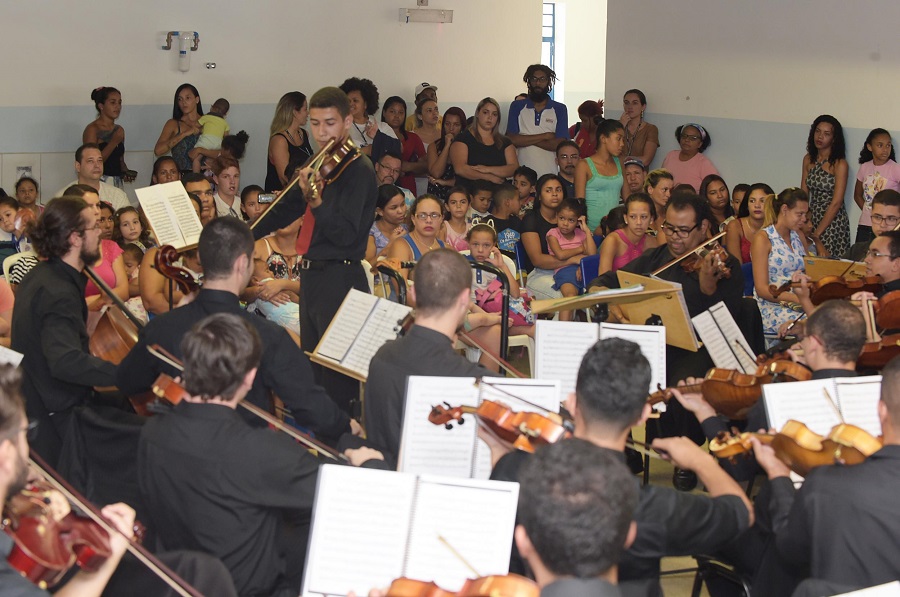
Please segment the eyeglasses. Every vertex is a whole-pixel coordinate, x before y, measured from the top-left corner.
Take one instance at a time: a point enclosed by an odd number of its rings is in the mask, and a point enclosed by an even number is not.
[[[699,141],[703,138],[702,137],[698,135],[692,135],[682,134],[680,137],[681,140],[694,141]]]
[[[442,213],[417,213],[416,218],[422,221],[429,220],[436,220],[442,218]]]
[[[872,222],[879,224],[884,223],[888,224],[889,226],[893,226],[900,222],[900,217],[896,216],[884,216],[880,214],[872,214],[871,217]]]
[[[677,228],[667,223],[663,223],[661,227],[663,231],[666,236],[671,236],[675,235],[680,238],[684,238],[688,237],[690,233],[694,230],[698,228],[698,223],[689,228]]]
[[[533,83],[544,83],[548,81],[549,80],[547,76],[533,76],[529,78],[529,81]]]
[[[377,163],[378,166],[383,169],[389,172],[394,173],[399,173],[401,172],[401,168],[392,168],[384,165],[380,163]]]
[[[869,258],[887,257],[891,258],[891,254],[887,253],[880,253],[878,250],[871,249],[866,252],[866,257]]]

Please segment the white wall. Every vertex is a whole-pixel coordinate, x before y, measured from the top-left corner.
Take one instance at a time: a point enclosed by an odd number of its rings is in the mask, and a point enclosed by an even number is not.
[[[505,106],[522,87],[521,75],[527,65],[540,58],[540,0],[431,0],[430,7],[455,10],[453,24],[407,24],[399,22],[398,9],[416,6],[414,0],[265,0],[223,3],[209,0],[136,2],[97,0],[77,7],[66,0],[43,0],[38,3],[19,0],[0,5],[0,21],[8,24],[3,35],[8,58],[0,62],[0,80],[7,82],[0,100],[0,185],[11,187],[17,154],[71,153],[80,144],[82,130],[95,116],[89,93],[99,85],[113,85],[123,92],[124,108],[119,122],[126,130],[126,146],[140,166],[139,184],[148,184],[149,172],[146,157],[170,113],[175,87],[186,81],[198,86],[205,109],[218,97],[226,97],[233,104],[229,119],[233,130],[246,129],[251,138],[242,167],[242,184],[264,180],[268,129],[276,101],[284,92],[297,89],[309,95],[321,86],[338,84],[349,76],[364,76],[376,81],[383,99],[396,93],[411,102],[414,86],[424,80],[438,85],[441,108],[458,105],[470,112],[481,98],[490,94]],[[184,74],[177,71],[177,52],[159,49],[165,30],[197,30],[200,35],[200,49],[191,53],[191,70]],[[49,180],[70,180],[72,171],[58,175],[59,164],[73,161],[63,156],[48,157],[41,173],[49,193],[57,188]],[[510,51],[508,32],[514,22],[516,51]],[[216,70],[206,70],[205,62],[216,62]]]
[[[557,56],[565,64],[559,73],[564,87],[564,94],[562,100],[557,94],[557,100],[566,103],[569,109],[570,126],[578,121],[577,108],[583,101],[590,99],[596,101],[603,98],[606,74],[607,0],[556,0],[556,10],[562,17],[561,33],[557,33]]]
[[[640,1],[608,0],[607,75],[606,87],[612,116],[620,113],[623,90],[640,87],[648,96],[647,120],[659,126],[662,145],[654,164],[658,166],[667,150],[675,149],[674,128],[695,119],[709,128],[713,142],[707,153],[729,183],[765,181],[777,189],[799,185],[801,165],[810,123],[821,113],[831,113],[843,123],[851,172],[846,203],[851,208],[851,229],[854,233],[859,213],[851,199],[858,155],[869,129],[880,127],[900,132],[900,114],[893,108],[900,89],[900,40],[892,32],[893,24],[900,22],[900,3],[872,0],[849,3],[836,0],[757,0],[750,2],[711,0],[646,0]]]

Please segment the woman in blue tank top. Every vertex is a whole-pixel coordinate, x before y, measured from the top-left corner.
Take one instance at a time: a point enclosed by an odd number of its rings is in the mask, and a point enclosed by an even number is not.
[[[580,160],[576,167],[575,176],[575,190],[577,198],[584,198],[587,206],[587,220],[589,228],[596,234],[601,234],[599,228],[601,219],[620,203],[623,183],[622,168],[618,157],[624,149],[624,128],[620,121],[597,117],[597,150],[591,157]]]

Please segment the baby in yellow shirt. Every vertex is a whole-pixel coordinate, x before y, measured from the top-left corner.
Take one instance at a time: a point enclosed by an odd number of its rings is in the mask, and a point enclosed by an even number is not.
[[[203,157],[216,158],[220,153],[224,136],[229,133],[230,128],[225,118],[230,108],[230,104],[225,98],[219,98],[213,104],[208,114],[201,116],[198,122],[202,128],[201,134],[193,149],[189,150],[189,156],[193,162],[193,172],[201,172]]]

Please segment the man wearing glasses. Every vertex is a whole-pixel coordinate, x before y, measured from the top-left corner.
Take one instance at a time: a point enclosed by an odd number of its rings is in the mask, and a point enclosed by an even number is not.
[[[396,185],[396,180],[401,174],[402,161],[400,155],[393,152],[386,152],[375,162],[374,166],[376,182],[379,187],[386,184],[391,184]],[[403,195],[407,210],[411,210],[416,198],[410,190],[397,186]]]
[[[11,330],[11,348],[24,355],[21,365],[23,372],[22,392],[25,398],[28,418],[40,422],[32,446],[52,466],[56,467],[66,430],[74,423],[73,409],[94,395],[94,387],[115,386],[116,365],[90,355],[86,326],[87,306],[85,300],[86,277],[83,271],[86,265],[94,263],[100,258],[100,227],[97,210],[81,198],[65,197],[53,199],[39,218],[31,235],[34,247],[40,257],[47,259],[34,267],[18,287],[16,308],[13,315]]]
[[[579,146],[573,141],[567,140],[559,143],[556,152],[556,163],[559,169],[558,173],[561,179],[568,198],[575,198],[575,171],[576,165],[579,160]]]
[[[539,177],[545,174],[556,172],[556,149],[561,140],[568,139],[568,119],[566,106],[549,98],[552,87],[556,80],[556,73],[546,65],[534,64],[528,67],[523,77],[528,89],[527,99],[513,101],[510,107],[506,134],[517,150],[519,164],[533,168]]]
[[[871,219],[872,231],[876,238],[888,231],[894,230],[900,223],[900,192],[886,189],[877,193],[873,199]],[[871,239],[858,242],[852,246],[842,258],[860,262],[866,258],[866,254],[870,247]]]

